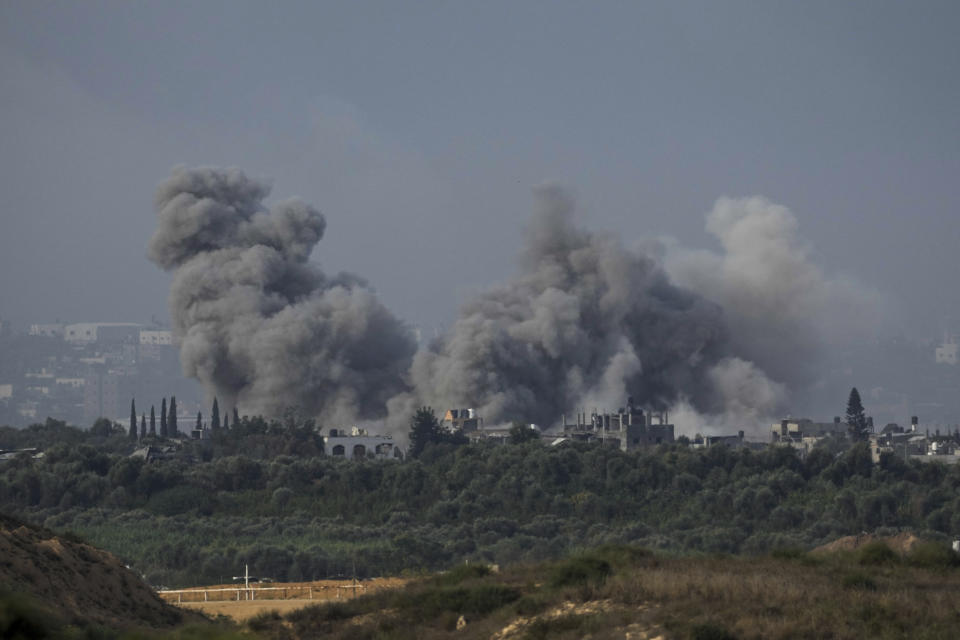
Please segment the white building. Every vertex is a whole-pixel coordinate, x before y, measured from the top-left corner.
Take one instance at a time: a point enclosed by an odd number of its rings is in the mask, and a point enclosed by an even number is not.
[[[64,325],[59,323],[52,324],[32,324],[28,333],[32,336],[52,337],[61,338],[64,336]]]
[[[935,359],[936,363],[941,364],[956,365],[958,361],[958,344],[955,336],[949,335],[945,335],[943,343],[936,347],[935,352]]]
[[[139,343],[142,345],[173,345],[173,336],[171,331],[165,330],[140,330],[139,335]]]
[[[364,429],[353,426],[348,433],[346,429],[331,429],[329,436],[323,436],[324,448],[327,455],[352,459],[403,459],[403,453],[399,446],[394,442],[391,436],[385,435],[371,435]]]
[[[66,325],[63,336],[66,341],[75,344],[83,344],[106,340],[114,341],[131,336],[135,337],[139,332],[140,325],[134,323],[101,322],[97,323],[78,323]]]

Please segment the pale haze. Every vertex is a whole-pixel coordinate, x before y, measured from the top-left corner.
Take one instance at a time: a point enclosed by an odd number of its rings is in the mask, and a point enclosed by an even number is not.
[[[239,167],[247,176],[273,185],[267,205],[295,196],[322,212],[326,227],[310,258],[324,273],[353,272],[363,277],[384,307],[427,339],[453,328],[461,306],[516,274],[541,184],[559,184],[574,203],[571,223],[661,258],[673,281],[731,309],[733,355],[762,363],[780,381],[816,381],[818,371],[797,359],[822,338],[835,345],[903,336],[923,342],[960,330],[960,302],[955,283],[960,208],[960,7],[956,3],[454,2],[245,3],[5,2],[0,7],[0,317],[19,328],[34,322],[171,321],[167,301],[173,276],[147,259],[147,245],[157,228],[154,194],[176,167]],[[767,266],[791,270],[790,287],[752,277]],[[764,215],[764,250],[737,223]],[[796,341],[788,347],[763,332],[772,319]],[[761,292],[768,308],[743,302]],[[724,370],[747,366],[727,357]]]

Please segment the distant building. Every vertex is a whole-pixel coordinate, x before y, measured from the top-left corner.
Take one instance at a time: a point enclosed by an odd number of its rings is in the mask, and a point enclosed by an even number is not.
[[[64,338],[64,325],[60,323],[55,323],[51,324],[30,324],[29,335],[36,336],[59,338]]]
[[[958,361],[958,344],[956,340],[956,336],[946,334],[943,341],[935,350],[935,359],[936,363],[941,364],[956,365]]]
[[[595,411],[588,416],[585,412],[577,412],[574,423],[567,423],[566,415],[561,418],[561,437],[566,439],[601,443],[617,447],[624,451],[642,447],[648,447],[675,441],[675,426],[668,422],[668,415],[666,411],[644,411],[635,405],[632,397],[628,399],[627,408],[621,408],[615,413],[599,413]]]
[[[354,426],[348,432],[344,429],[330,429],[328,436],[323,436],[324,448],[327,455],[335,457],[341,457],[358,460],[370,458],[375,459],[403,459],[403,451],[396,445],[391,436],[387,435],[371,435],[364,429]]]
[[[773,424],[771,428],[772,442],[785,443],[791,441],[799,442],[805,438],[820,438],[830,436],[846,436],[848,432],[848,425],[837,416],[833,422],[817,422],[807,419],[785,419]]]
[[[817,422],[807,419],[785,419],[771,425],[771,440],[773,444],[787,445],[799,450],[803,456],[812,450],[818,443],[826,438],[848,438],[849,426],[838,417],[835,417],[833,422]],[[872,429],[872,419],[868,419],[868,424]]]
[[[466,433],[475,431],[482,426],[483,422],[476,412],[474,408],[462,408],[460,409],[451,409],[447,410],[441,422],[442,427],[451,432],[460,431]]]
[[[85,377],[83,387],[84,391],[83,410],[85,420],[89,423],[100,417],[114,418],[120,415],[119,401],[120,397],[120,381],[118,376],[110,373],[102,368],[95,368]]]
[[[767,446],[765,443],[750,441],[745,438],[745,432],[741,430],[735,435],[707,435],[697,434],[691,441],[691,447],[697,449],[705,449],[714,446],[726,446],[732,448],[742,448],[761,449]]]
[[[173,345],[173,336],[171,331],[167,330],[139,330],[139,344],[144,345]]]
[[[139,341],[140,324],[131,323],[103,322],[99,323],[78,323],[65,325],[63,337],[68,343],[83,344],[95,342],[113,344],[126,341]]]

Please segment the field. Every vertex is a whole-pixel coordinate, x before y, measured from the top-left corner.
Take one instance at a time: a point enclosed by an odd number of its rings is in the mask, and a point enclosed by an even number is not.
[[[265,611],[277,611],[284,613],[307,606],[328,601],[340,601],[386,589],[401,587],[408,581],[401,578],[376,578],[362,581],[346,580],[325,580],[308,582],[252,584],[249,589],[236,584],[211,585],[180,590],[160,591],[159,595],[166,602],[214,616],[223,614],[241,622]]]
[[[263,613],[248,619],[247,628],[264,636],[286,640],[303,640],[316,637],[415,640],[434,638],[521,640],[528,638],[643,638],[755,640],[809,638],[876,639],[915,638],[954,640],[960,627],[960,556],[939,543],[917,542],[906,555],[898,553],[884,540],[873,540],[853,550],[808,552],[787,548],[766,556],[668,555],[628,546],[608,546],[542,565],[513,565],[493,574],[485,565],[461,565],[445,573],[414,581],[400,589],[371,593],[343,602],[326,602],[282,614]]]

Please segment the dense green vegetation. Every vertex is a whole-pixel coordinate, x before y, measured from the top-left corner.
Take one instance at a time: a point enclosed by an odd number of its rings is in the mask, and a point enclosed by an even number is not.
[[[53,421],[24,430],[0,428],[0,448],[41,446],[46,456],[35,460],[25,454],[0,465],[0,510],[59,531],[69,530],[120,556],[155,585],[177,586],[220,582],[249,564],[252,573],[284,581],[343,575],[373,576],[441,569],[463,561],[509,563],[554,559],[574,550],[609,543],[638,543],[650,548],[682,551],[759,553],[782,547],[809,548],[845,534],[908,528],[936,540],[960,533],[960,469],[901,461],[887,455],[875,466],[863,443],[841,452],[821,447],[802,460],[788,447],[755,452],[717,447],[698,451],[681,444],[628,453],[600,446],[523,444],[428,445],[418,458],[402,462],[354,461],[326,458],[312,424],[291,419],[279,424],[245,418],[228,430],[220,429],[210,446],[190,442],[177,459],[148,463],[127,456],[133,447],[122,430],[81,431]]]

